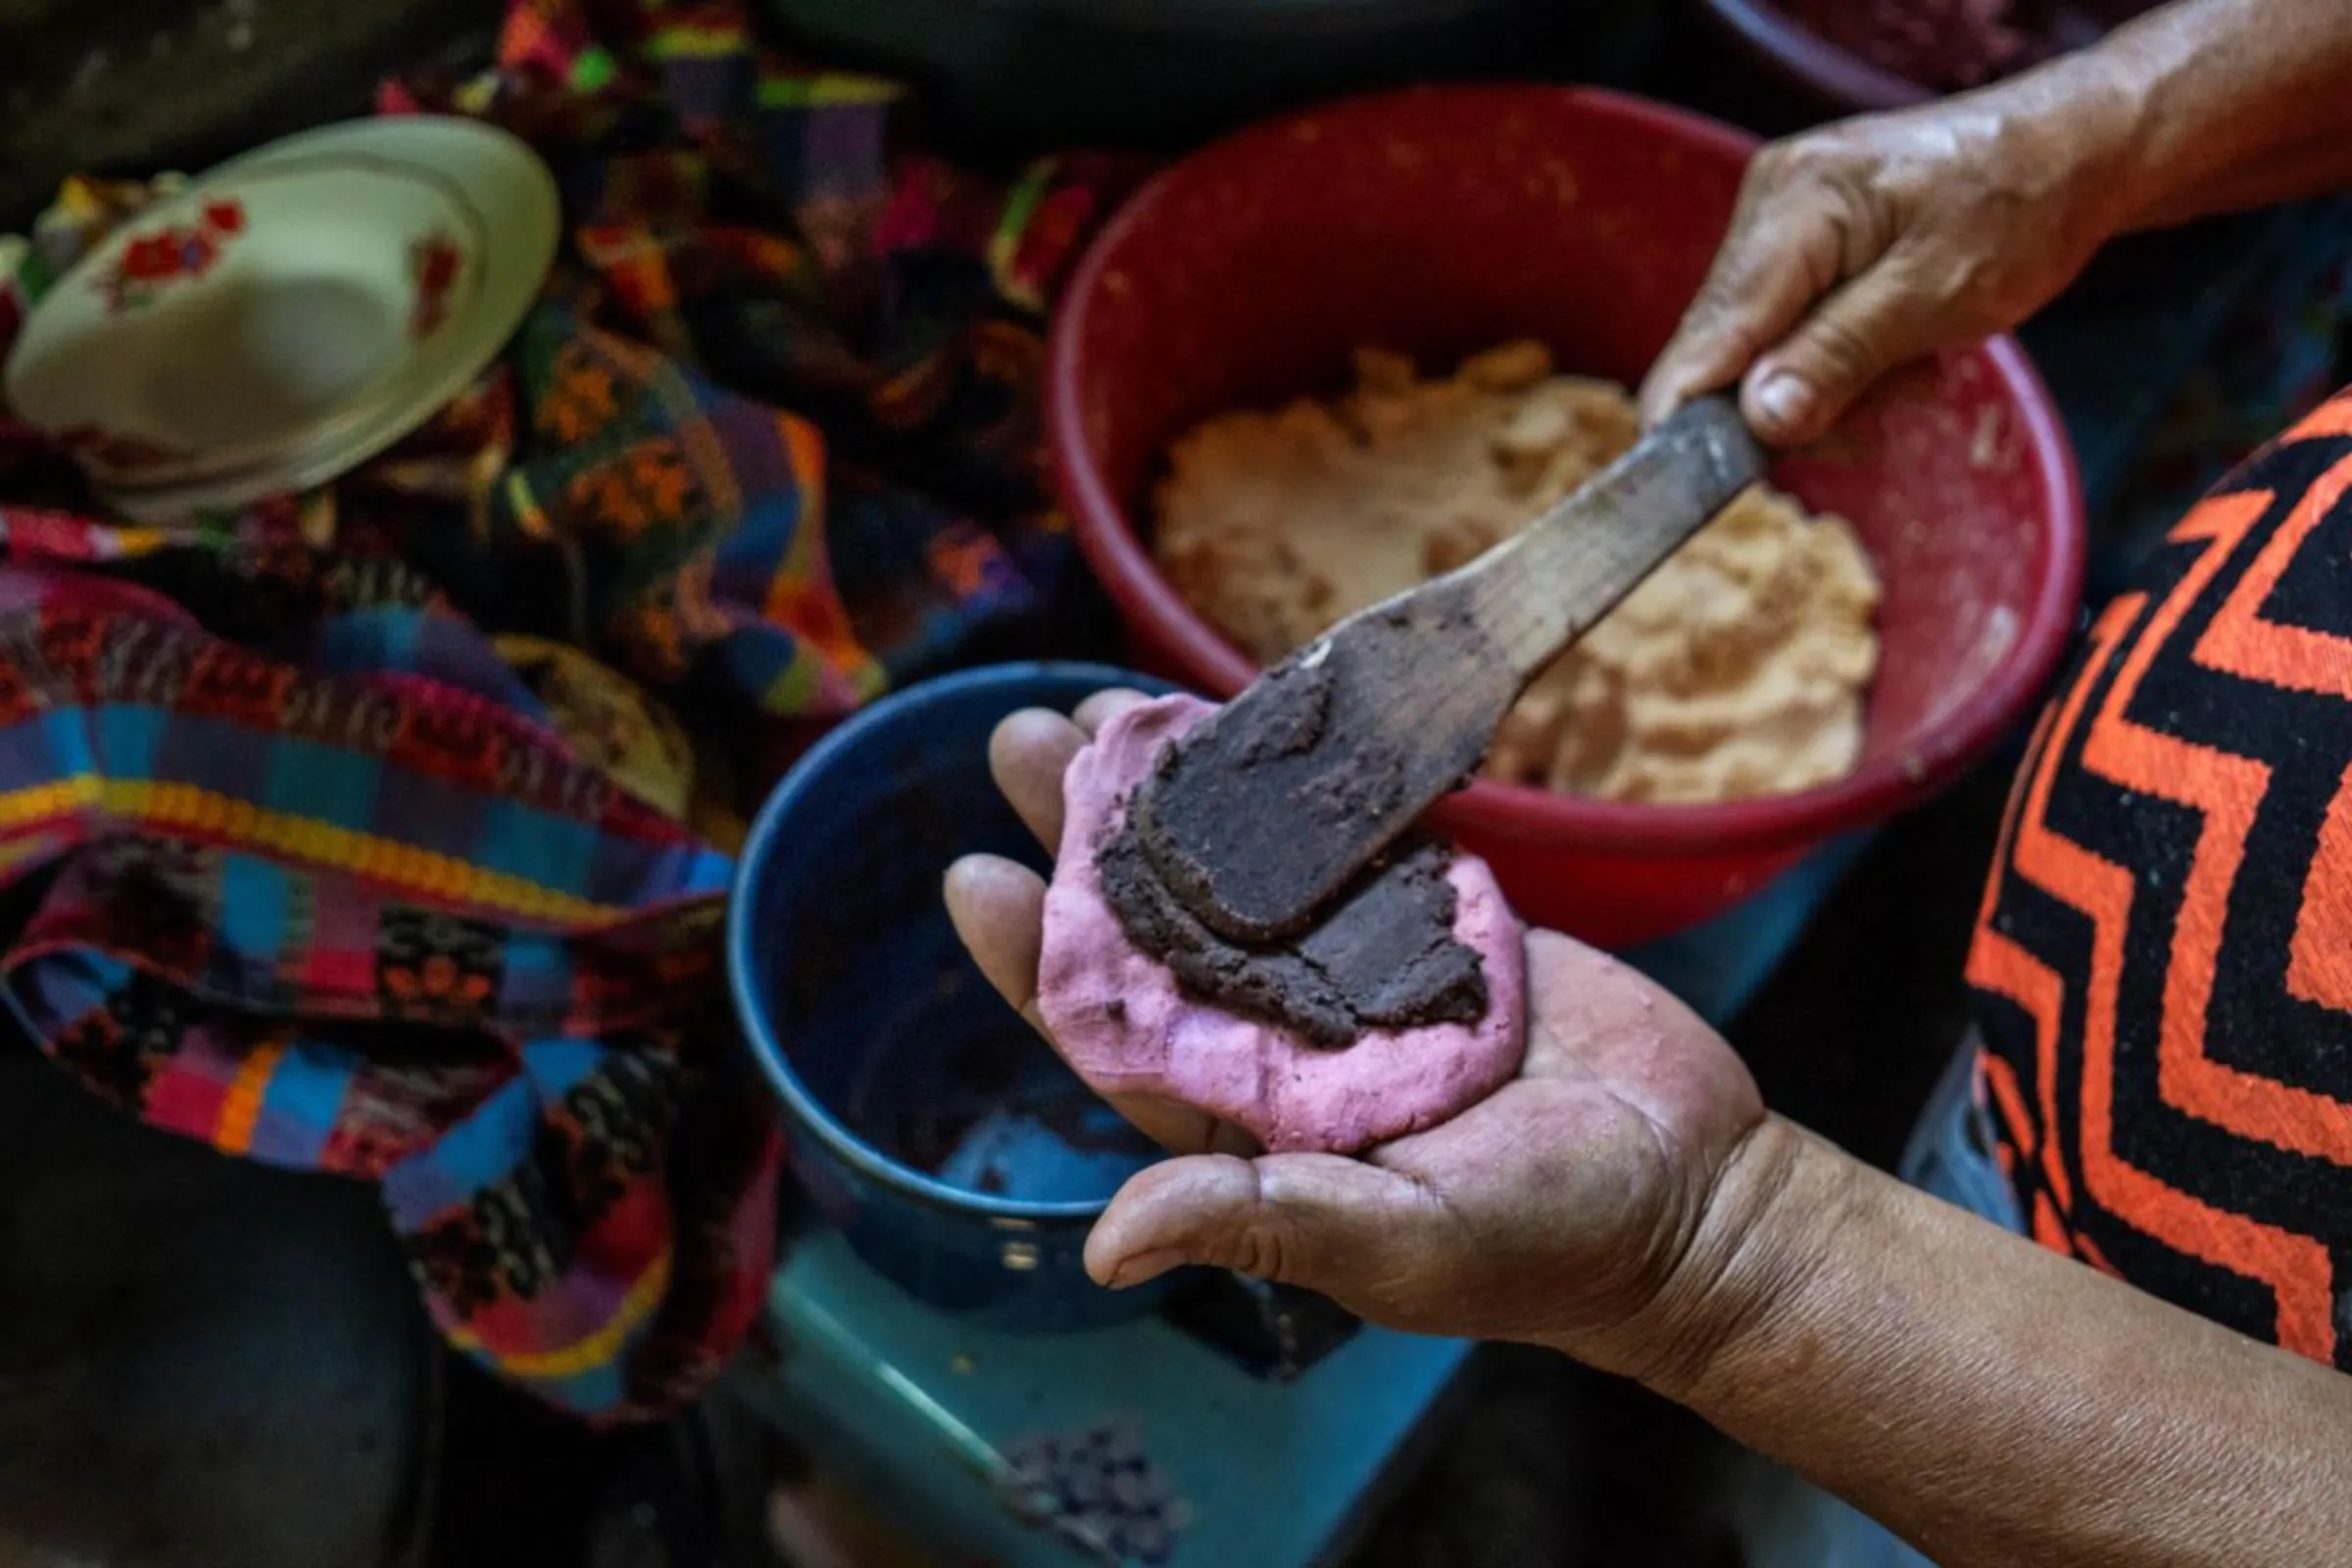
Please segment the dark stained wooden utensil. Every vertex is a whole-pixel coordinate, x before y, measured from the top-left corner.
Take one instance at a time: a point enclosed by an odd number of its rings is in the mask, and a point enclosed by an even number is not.
[[[1361,870],[1374,863],[1433,803],[1474,776],[1502,718],[1530,682],[1766,469],[1765,456],[1729,398],[1717,396],[1687,405],[1588,484],[1519,534],[1459,569],[1350,616],[1261,677],[1167,756],[1129,807],[1152,868],[1203,923],[1231,940],[1260,942],[1298,933]]]

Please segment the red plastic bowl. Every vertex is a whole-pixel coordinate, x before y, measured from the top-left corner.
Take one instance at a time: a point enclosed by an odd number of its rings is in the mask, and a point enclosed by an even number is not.
[[[1121,610],[1139,664],[1220,698],[1239,692],[1256,671],[1160,577],[1139,529],[1166,442],[1205,416],[1342,385],[1351,350],[1370,343],[1412,351],[1434,366],[1519,335],[1549,341],[1568,368],[1636,381],[1697,288],[1729,217],[1750,138],[1680,112],[1599,91],[1534,87],[1425,88],[1351,101],[1242,132],[1162,172],[1114,219],[1075,274],[1054,329],[1048,407],[1059,483],[1085,552]],[[1440,806],[1433,819],[1492,862],[1522,916],[1608,946],[1633,946],[1719,913],[1824,840],[1916,804],[1981,757],[2032,705],[2066,644],[2082,573],[2083,518],[2071,452],[2048,397],[2018,345],[2002,338],[1922,368],[1882,391],[1828,449],[1784,463],[1775,479],[1812,506],[1851,517],[1884,577],[1883,667],[1869,702],[1865,760],[1848,778],[1805,793],[1699,808],[1613,804],[1482,781]]]

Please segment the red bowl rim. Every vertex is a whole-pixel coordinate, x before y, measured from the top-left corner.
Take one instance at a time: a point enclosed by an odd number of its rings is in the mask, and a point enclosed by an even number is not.
[[[1694,855],[1783,847],[1825,838],[1883,819],[1950,784],[1993,747],[2049,679],[2069,643],[2084,576],[2085,523],[2074,452],[2050,395],[2021,345],[2004,333],[1981,345],[1992,369],[2016,402],[2038,469],[2050,565],[2026,611],[2019,638],[1997,665],[1907,752],[1871,760],[1838,780],[1799,792],[1707,805],[1638,804],[1581,798],[1482,779],[1441,804],[1434,815],[1448,828],[1492,837],[1606,851]],[[1602,88],[1425,86],[1372,94],[1279,118],[1237,132],[1172,165],[1145,184],[1102,229],[1076,268],[1055,314],[1048,364],[1047,417],[1055,475],[1081,549],[1131,627],[1174,650],[1180,679],[1229,698],[1254,679],[1259,668],[1198,615],[1161,574],[1087,449],[1076,325],[1102,288],[1110,257],[1127,233],[1148,220],[1162,193],[1207,160],[1221,159],[1332,112],[1427,97],[1569,99],[1690,146],[1745,160],[1758,139],[1709,119]]]
[[[1892,110],[1920,104],[1941,96],[1938,90],[1877,65],[1826,39],[1766,0],[1698,0],[1702,10],[1808,90],[1851,112]]]

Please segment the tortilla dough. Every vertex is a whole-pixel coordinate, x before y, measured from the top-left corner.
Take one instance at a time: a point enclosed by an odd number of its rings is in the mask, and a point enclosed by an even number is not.
[[[1556,375],[1543,346],[1517,343],[1472,359],[1451,379],[1420,381],[1410,361],[1372,352],[1359,356],[1359,387],[1335,405],[1301,402],[1275,414],[1241,413],[1212,420],[1176,443],[1159,496],[1155,550],[1169,581],[1207,620],[1262,663],[1271,664],[1351,613],[1471,560],[1526,525],[1628,448],[1639,434],[1638,411],[1619,386]],[[1849,773],[1861,755],[1864,694],[1876,669],[1878,582],[1851,526],[1835,515],[1809,519],[1793,500],[1758,486],[1693,538],[1534,684],[1500,728],[1485,773],[1507,781],[1630,802],[1703,803],[1803,790]]]
[[[1457,897],[1454,935],[1483,959],[1491,1005],[1480,1023],[1369,1032],[1345,1050],[1318,1049],[1291,1031],[1231,1015],[1185,993],[1170,970],[1130,942],[1102,891],[1096,856],[1122,823],[1125,798],[1147,776],[1160,752],[1215,710],[1198,699],[1175,695],[1118,713],[1069,765],[1064,780],[1065,830],[1046,902],[1039,1004],[1043,1019],[1074,1068],[1097,1092],[1161,1094],[1241,1125],[1271,1151],[1320,1151],[1346,1153],[1437,1125],[1488,1096],[1517,1074],[1526,1042],[1523,932],[1485,862],[1457,853],[1448,873]]]

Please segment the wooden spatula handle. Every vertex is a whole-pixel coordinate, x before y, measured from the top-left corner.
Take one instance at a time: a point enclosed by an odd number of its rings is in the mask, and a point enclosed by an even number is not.
[[[1461,569],[1481,625],[1530,680],[1622,601],[1670,555],[1766,471],[1766,456],[1728,396],[1697,399],[1677,413],[1648,439],[1515,537]]]

